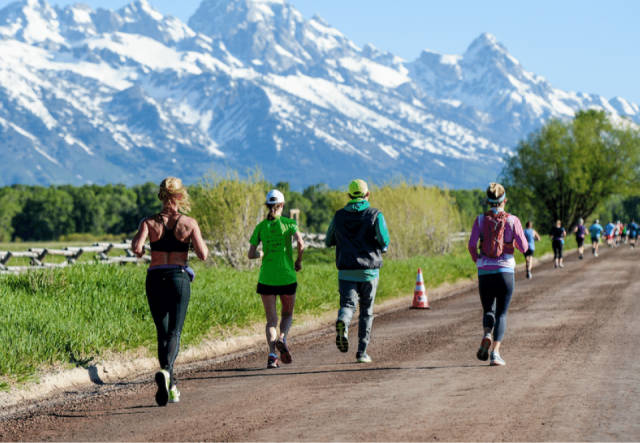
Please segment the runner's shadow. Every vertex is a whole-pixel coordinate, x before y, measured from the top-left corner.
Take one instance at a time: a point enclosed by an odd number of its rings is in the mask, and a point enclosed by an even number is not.
[[[146,412],[142,411],[121,412],[115,411],[104,411],[100,413],[86,413],[84,414],[80,413],[76,414],[70,413],[53,413],[49,414],[50,417],[63,418],[77,418],[81,419],[86,418],[94,418],[106,416],[127,415],[143,414]],[[141,409],[145,406],[140,406]]]
[[[202,376],[196,376],[181,378],[181,380],[208,380],[259,377],[276,377],[296,375],[307,375],[349,373],[408,371],[426,371],[442,369],[467,368],[475,368],[486,367],[486,365],[460,365],[438,366],[393,367],[382,367],[331,369],[310,370],[288,371],[284,369],[277,370],[264,368],[239,368],[223,369],[203,370],[199,372],[217,373],[240,372],[244,374]]]

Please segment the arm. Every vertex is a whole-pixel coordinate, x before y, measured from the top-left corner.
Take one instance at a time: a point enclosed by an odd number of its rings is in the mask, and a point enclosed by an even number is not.
[[[254,259],[258,259],[262,258],[264,254],[263,251],[258,251],[258,245],[260,244],[259,225],[255,229],[249,241],[250,242],[250,246],[248,254],[248,258],[251,260]]]
[[[139,226],[138,231],[135,235],[132,241],[132,251],[136,256],[140,258],[144,255],[144,245],[148,236],[149,232],[148,227],[146,223],[146,218],[140,222]]]
[[[478,219],[476,217],[469,240],[468,245],[468,250],[470,254],[473,261],[476,262],[478,259],[478,242],[480,235],[480,229]]]
[[[514,242],[517,248],[520,252],[525,253],[528,249],[528,242],[524,233],[520,220],[516,216],[513,224],[514,234]]]
[[[298,230],[294,234],[294,235],[296,239],[297,247],[297,259],[295,263],[295,270],[299,272],[302,268],[302,258],[305,245],[301,234]]]
[[[197,221],[193,220],[194,226],[191,235],[191,240],[196,254],[200,260],[206,260],[209,254],[209,251],[203,238],[202,237],[200,229]]]
[[[334,246],[336,245],[335,238],[335,226],[334,224],[335,220],[335,216],[330,223],[329,227],[326,234],[325,241],[325,246],[328,247]]]
[[[540,241],[541,239],[541,238],[537,232],[537,231],[534,230],[534,240],[536,241]]]
[[[382,213],[378,213],[375,224],[376,230],[376,240],[379,244],[383,252],[387,252],[390,241],[388,230],[385,219]]]
[[[248,256],[249,259],[259,259],[263,257],[263,251],[258,251],[257,248],[258,246],[251,244],[249,249]]]

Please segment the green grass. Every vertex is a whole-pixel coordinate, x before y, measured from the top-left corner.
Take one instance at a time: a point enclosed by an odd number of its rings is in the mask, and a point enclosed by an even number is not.
[[[107,351],[120,352],[145,347],[154,355],[156,342],[155,331],[145,296],[146,267],[133,265],[113,265],[79,264],[68,268],[0,276],[0,343],[4,343],[0,363],[0,391],[9,384],[31,380],[41,370],[53,365],[84,366]],[[255,294],[258,270],[239,271],[228,267],[195,264],[198,275],[193,285],[189,309],[181,341],[186,346],[196,344],[206,336],[226,336],[241,328],[264,321],[264,313],[259,296]],[[443,283],[474,277],[477,269],[460,243],[453,254],[430,257],[416,257],[404,260],[386,260],[382,269],[377,299],[381,301],[402,295],[411,296],[418,266],[422,269],[427,288],[434,288]],[[296,314],[318,314],[338,309],[338,288],[333,249],[305,252],[304,270],[299,275],[299,287],[296,308]],[[537,257],[550,250],[550,241],[544,240],[537,244]],[[517,253],[518,261],[522,262],[522,255]]]

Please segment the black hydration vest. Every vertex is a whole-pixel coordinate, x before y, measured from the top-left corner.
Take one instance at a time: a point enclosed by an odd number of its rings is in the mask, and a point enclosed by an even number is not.
[[[342,209],[336,212],[334,220],[334,232],[336,243],[336,265],[339,270],[352,270],[379,269],[382,265],[382,253],[381,248],[376,238],[375,224],[379,213],[378,209],[370,207],[363,211],[352,212]]]

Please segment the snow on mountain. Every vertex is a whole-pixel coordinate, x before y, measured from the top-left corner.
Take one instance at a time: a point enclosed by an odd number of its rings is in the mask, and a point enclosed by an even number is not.
[[[486,33],[474,40],[462,56],[440,54],[430,51],[423,51],[419,58],[409,65],[412,77],[425,93],[443,101],[478,112],[484,134],[491,139],[503,144],[512,146],[529,133],[536,130],[550,118],[568,118],[573,116],[578,109],[597,108],[629,118],[640,124],[640,114],[638,106],[617,98],[609,102],[604,97],[564,91],[554,88],[543,78],[525,70],[522,66],[493,35]]]
[[[20,0],[0,10],[0,143],[1,183],[89,183],[157,181],[170,173],[194,182],[208,172],[234,169],[243,172],[258,165],[271,181],[287,180],[297,187],[323,182],[339,187],[356,175],[379,182],[399,177],[450,186],[480,186],[493,177],[518,141],[551,117],[570,117],[578,108],[597,107],[640,123],[640,107],[619,97],[611,99],[553,89],[544,79],[526,71],[491,34],[483,34],[460,57],[425,51],[411,63],[369,45],[361,48],[317,16],[308,20],[283,0],[204,0],[188,24],[154,10],[147,0],[138,0],[118,10],[92,9],[84,5],[53,7],[44,0]]]

